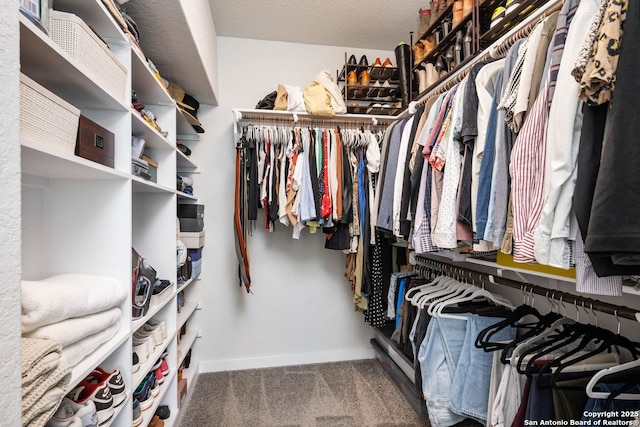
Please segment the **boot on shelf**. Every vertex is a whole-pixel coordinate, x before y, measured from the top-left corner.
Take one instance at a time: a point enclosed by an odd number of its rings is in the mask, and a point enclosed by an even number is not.
[[[411,68],[411,47],[405,43],[400,43],[395,49],[399,86],[402,103],[402,108],[407,108],[411,97],[411,81],[412,77]]]

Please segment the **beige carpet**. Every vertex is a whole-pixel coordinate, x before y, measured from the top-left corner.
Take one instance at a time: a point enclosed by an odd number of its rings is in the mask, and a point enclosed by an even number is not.
[[[194,427],[215,426],[228,427],[239,426],[260,427],[265,426],[340,427],[381,426],[429,426],[428,422],[419,418],[375,360],[356,361],[262,369],[201,374],[180,418],[178,427]]]

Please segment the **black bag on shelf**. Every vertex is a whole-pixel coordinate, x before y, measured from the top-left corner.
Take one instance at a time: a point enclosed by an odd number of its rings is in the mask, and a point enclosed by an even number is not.
[[[275,105],[275,101],[277,96],[277,91],[273,91],[267,95],[261,100],[258,102],[255,108],[258,109],[264,109],[273,110]]]

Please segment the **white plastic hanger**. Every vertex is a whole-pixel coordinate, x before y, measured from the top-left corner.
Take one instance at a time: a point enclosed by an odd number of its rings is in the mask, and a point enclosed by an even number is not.
[[[601,370],[594,375],[586,386],[586,392],[589,397],[597,399],[607,399],[611,393],[605,392],[598,392],[593,389],[600,381],[603,377],[635,367],[640,367],[640,359],[636,359],[636,360]],[[622,393],[616,396],[616,399],[627,400],[640,400],[640,394],[626,393]]]
[[[470,301],[476,298],[483,297],[488,299],[498,304],[511,309],[515,308],[511,302],[505,298],[500,297],[490,292],[483,288],[478,288],[472,285],[470,288],[464,291],[462,295],[454,298],[449,298],[443,301],[437,303],[431,312],[436,316],[441,316],[444,308],[451,305],[460,303]]]
[[[432,316],[433,307],[439,302],[441,302],[462,294],[472,286],[466,283],[450,278],[446,286],[436,292],[427,295],[418,301],[419,307],[423,308],[429,304],[428,312]]]

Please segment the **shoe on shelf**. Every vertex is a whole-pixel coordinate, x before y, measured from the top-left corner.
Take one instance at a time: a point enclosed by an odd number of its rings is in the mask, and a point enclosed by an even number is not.
[[[509,14],[510,13],[518,7],[519,7],[520,3],[518,0],[507,0],[506,4],[505,13],[505,14]]]
[[[107,384],[103,382],[99,383],[93,383],[83,380],[66,396],[71,400],[78,404],[84,405],[88,401],[92,401],[95,406],[97,416],[98,424],[102,424],[113,416],[114,412],[113,398],[110,390]]]
[[[158,320],[153,318],[148,321],[147,320],[147,325],[149,325],[153,327],[159,326],[162,332],[162,335],[163,339],[167,339],[167,333],[166,322],[163,320]]]
[[[367,70],[364,70],[360,72],[359,79],[359,84],[362,86],[369,86],[370,82],[370,78],[369,74]]]
[[[352,54],[349,58],[347,62],[347,64],[352,65],[356,65],[357,63],[357,61],[355,55]]]
[[[391,67],[393,66],[391,60],[388,58],[387,57],[383,63],[382,62],[382,67]]]
[[[82,404],[77,403],[68,398],[63,398],[63,399],[56,412],[51,419],[47,422],[46,427],[98,427],[98,422],[95,405],[93,401],[89,400]]]
[[[494,11],[492,15],[491,20],[490,28],[492,28],[502,21],[505,15],[505,8],[501,6],[498,6]]]
[[[367,66],[369,65],[368,62],[366,55],[362,55],[361,59],[360,57],[359,65],[363,66]]]
[[[139,370],[140,366],[140,361],[137,353],[134,351],[132,354],[132,373],[135,373]]]
[[[151,391],[151,386],[149,381],[145,378],[138,386],[133,395],[134,399],[138,402],[142,411],[147,410],[153,406],[153,397]]]
[[[160,369],[164,377],[168,375],[170,370],[169,367],[167,360],[166,362],[166,357],[162,357],[161,362]]]
[[[156,415],[154,415],[154,416],[150,422],[149,425],[149,427],[164,427],[164,421],[163,421]]]
[[[83,427],[81,419],[74,414],[72,410],[63,404],[61,404],[56,411],[52,418],[47,421],[45,427]],[[96,426],[98,424],[93,424]]]
[[[153,373],[158,384],[161,385],[163,382],[164,384],[164,376],[162,372],[161,368],[158,368],[154,370]]]
[[[140,405],[140,404],[134,397],[133,404],[133,419],[132,426],[135,427],[139,426],[143,421],[142,411]]]
[[[170,410],[168,406],[169,405],[160,405],[157,409],[155,413],[161,420],[164,420],[170,417]]]
[[[149,355],[151,355],[155,349],[155,345],[153,339],[149,336],[143,337],[134,332],[132,338],[132,342],[134,351],[136,351],[140,357],[141,357],[146,361]],[[146,349],[146,356],[142,352],[144,351],[143,348]]]
[[[90,382],[102,382],[106,383],[110,390],[114,403],[115,407],[119,406],[126,398],[125,385],[120,371],[116,369],[112,372],[108,372],[97,366],[87,377],[86,380]]]
[[[147,338],[147,337],[152,339],[155,346],[161,345],[164,341],[161,328],[145,324],[136,332],[137,337]]]
[[[382,65],[381,61],[379,57],[377,57],[374,62],[373,67],[381,67]]]
[[[356,72],[354,70],[350,70],[347,76],[347,85],[357,85],[358,80]]]

